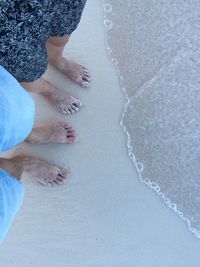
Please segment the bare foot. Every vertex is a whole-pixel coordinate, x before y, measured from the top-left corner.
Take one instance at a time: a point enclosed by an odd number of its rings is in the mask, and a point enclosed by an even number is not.
[[[62,92],[51,84],[51,83],[42,78],[39,78],[39,79],[33,82],[29,83],[21,83],[21,84],[27,91],[31,92],[38,93],[44,96],[48,101],[55,109],[63,114],[68,115],[77,112],[82,105],[82,101],[71,96],[71,95]]]
[[[85,88],[89,87],[91,81],[91,77],[89,72],[86,66],[82,65],[67,59],[63,57],[61,57],[52,63],[53,66],[65,75],[70,79]]]
[[[78,111],[81,106],[82,106],[82,102],[80,100],[73,97],[67,94],[63,94],[61,91],[54,87],[53,86],[53,85],[46,81],[45,80],[46,86],[47,88],[48,86],[48,90],[44,90],[41,94],[46,97],[46,98],[53,107],[58,111],[63,114],[68,115],[72,114]]]
[[[17,156],[10,159],[1,159],[1,167],[5,169],[20,180],[21,176],[24,172],[26,172],[30,178],[38,182],[43,185],[50,186],[60,185],[66,182],[66,181],[69,176],[69,171],[66,170],[62,168],[47,163],[38,159],[32,157],[24,156]]]
[[[75,143],[76,139],[76,135],[75,130],[68,124],[63,122],[60,122],[56,123],[45,123],[40,125],[36,125],[33,129],[30,135],[27,137],[26,142],[34,144],[51,143],[68,143],[70,144]]]

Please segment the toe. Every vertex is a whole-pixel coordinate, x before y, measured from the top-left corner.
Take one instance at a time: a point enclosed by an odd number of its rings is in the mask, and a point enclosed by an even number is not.
[[[70,129],[72,130],[67,130],[67,136],[74,136],[75,138],[76,134],[76,133],[74,129]]]
[[[76,137],[67,137],[67,140],[68,144],[74,144],[76,141]]]
[[[60,125],[66,129],[72,129],[71,125],[65,122],[61,122],[63,123],[59,123]]]
[[[83,73],[89,76],[90,76],[89,70],[86,68],[84,68],[83,71]]]
[[[67,139],[71,138],[75,138],[76,137],[73,133],[71,134],[67,134]]]
[[[74,111],[78,111],[79,109],[80,108],[76,107],[73,103],[71,107]]]
[[[63,129],[68,133],[75,133],[74,127],[73,129],[69,124],[65,123],[62,123],[62,129]]]
[[[57,185],[61,185],[65,183],[66,181],[66,179],[61,178],[59,174],[56,179],[56,181]]]
[[[55,186],[59,185],[59,182],[57,180],[53,180],[55,181],[51,182],[51,186]]]
[[[84,88],[88,88],[89,86],[89,82],[87,81],[83,81],[82,79],[81,86]]]
[[[76,141],[77,135],[73,132],[71,133],[67,133],[66,137],[64,138],[67,138],[67,142],[70,143],[74,143]]]
[[[58,175],[56,179],[57,182],[60,183],[64,180]]]
[[[83,77],[82,75],[82,80],[85,81],[90,82],[91,80],[89,76],[84,75]]]
[[[68,178],[70,174],[69,170],[64,169],[60,169],[59,174],[59,175],[61,178],[62,179],[67,179]]]
[[[70,115],[72,113],[68,110],[70,109],[64,109],[64,111],[63,109],[61,113],[65,115]]]
[[[47,184],[49,187],[53,186],[52,182],[48,182]]]
[[[79,101],[73,102],[73,105],[79,108],[83,105],[83,102],[81,100],[77,100]]]
[[[75,113],[75,111],[72,107],[72,106],[68,108],[71,114]]]
[[[88,78],[89,80],[91,77],[90,73],[88,69],[83,69],[82,72],[82,76],[84,76]]]
[[[38,179],[38,183],[43,186],[47,186],[48,184],[48,182],[47,181],[39,180]]]
[[[66,131],[72,131],[73,129],[70,125],[66,123],[59,122],[55,124],[53,128],[54,133],[59,133],[57,134],[64,133]]]
[[[90,82],[91,80],[91,79],[90,75],[84,74],[84,78],[85,76]]]
[[[73,105],[72,108],[76,111],[80,110],[79,109],[77,106]]]
[[[68,128],[65,128],[66,131],[70,133],[72,132],[76,132],[75,131],[72,127]]]
[[[63,109],[63,113],[67,115],[70,115],[72,113],[70,107],[66,107]]]
[[[90,77],[90,73],[89,73],[88,69],[84,69],[83,71],[82,69],[82,75],[84,75]]]
[[[82,71],[90,73],[89,72],[88,67],[86,65],[82,65]]]
[[[76,82],[84,88],[90,87],[89,86],[89,82],[88,81],[84,81],[81,75],[77,80],[76,78]]]
[[[69,115],[70,114],[70,110],[69,112],[68,108],[64,107],[60,108],[62,107],[56,107],[56,110],[61,113],[65,115]]]

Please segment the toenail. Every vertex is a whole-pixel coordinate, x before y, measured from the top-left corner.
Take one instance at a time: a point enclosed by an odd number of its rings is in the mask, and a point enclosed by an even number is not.
[[[64,113],[66,114],[70,114],[70,110],[68,109],[64,109]]]
[[[89,87],[89,82],[84,82],[83,81],[82,86],[86,88]]]
[[[78,109],[73,103],[72,108],[73,110],[77,111]]]
[[[74,105],[79,108],[80,107],[84,104],[83,103],[80,99],[79,101],[73,103],[73,105]]]
[[[91,79],[91,77],[87,75],[84,75],[84,79],[88,80],[89,82]]]
[[[84,72],[83,70],[84,74],[88,74],[89,76],[89,71],[85,69],[84,68]]]

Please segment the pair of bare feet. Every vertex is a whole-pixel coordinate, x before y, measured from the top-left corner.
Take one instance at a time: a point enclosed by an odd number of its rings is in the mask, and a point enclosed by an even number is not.
[[[35,180],[41,184],[51,186],[63,184],[69,176],[69,171],[54,165],[52,165],[38,159],[26,156],[18,156],[20,155],[8,159],[0,158],[0,167],[4,169],[20,180],[23,172],[27,173],[29,177]],[[50,83],[42,78],[39,79],[31,83],[22,83],[22,86],[28,91],[38,93],[44,96],[53,107],[58,111],[66,115],[74,113],[79,110],[82,104],[81,101],[67,94],[61,92]],[[33,144],[52,143],[64,143],[73,144],[76,140],[76,132],[69,124],[61,122],[55,123],[46,123],[39,125],[35,125],[30,135],[27,137],[26,142]],[[55,46],[54,46],[51,52],[51,46],[49,50],[50,57],[49,55],[50,62],[54,67],[60,71],[70,79],[85,88],[89,86],[90,82],[90,75],[88,69],[84,66],[64,58],[65,57],[60,56],[64,48],[60,46],[59,53],[56,59],[51,60],[51,55],[56,56],[53,50]]]
[[[59,112],[65,115],[69,115],[74,113],[78,111],[82,105],[82,101],[66,93],[64,94],[58,89],[53,85],[42,77],[34,82],[28,83],[22,83],[22,85],[27,91],[37,93],[45,97],[48,102],[49,102],[51,106]],[[77,63],[66,59],[62,57],[52,61],[52,65],[71,80],[78,84],[84,88],[89,87],[91,79],[89,72],[86,66]]]

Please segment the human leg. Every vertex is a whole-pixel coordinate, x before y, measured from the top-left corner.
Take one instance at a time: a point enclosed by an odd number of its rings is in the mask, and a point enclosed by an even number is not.
[[[59,134],[59,133],[55,131],[55,128],[59,126],[61,130],[63,130],[65,137],[60,136],[60,142],[69,141],[73,142],[75,137],[75,132],[68,124],[64,123],[59,123],[55,124],[49,123],[33,128],[34,123],[35,111],[35,107],[34,102],[31,97],[20,85],[15,78],[10,75],[7,71],[0,66],[0,152],[7,150],[22,142],[26,140],[33,143],[41,143],[45,142],[45,137],[40,133],[44,130],[45,134],[49,135],[46,142],[53,141],[59,141],[55,140]],[[13,166],[10,167],[11,171],[15,165],[17,169],[14,168],[14,175],[20,170],[28,172],[31,172],[33,177],[33,168],[29,166],[34,166],[32,165],[38,166],[39,164],[37,160],[30,157],[18,156],[11,159],[1,159],[0,164],[6,167],[5,169],[9,171],[9,164]],[[48,179],[48,173],[50,182],[52,179],[52,169],[51,165],[47,164],[43,161],[43,167],[45,166],[45,180]],[[52,166],[55,172],[57,171],[56,166]],[[40,174],[38,170],[42,168],[37,168],[36,173]],[[43,173],[43,169],[41,172],[41,176],[42,178]],[[51,130],[54,125],[54,131]],[[34,133],[31,133],[32,129]],[[28,163],[29,160],[32,163]],[[40,160],[40,166],[42,163]]]
[[[6,235],[17,212],[20,208],[23,201],[24,195],[24,189],[21,183],[13,176],[8,172],[5,169],[0,169],[0,244],[1,244]],[[1,164],[0,163],[0,168],[1,168]]]
[[[53,186],[58,185],[65,183],[69,175],[68,171],[53,165],[44,162],[34,158],[21,156],[18,156],[11,159],[0,159],[0,244],[2,243],[13,221],[16,214],[20,208],[22,204],[24,196],[24,188],[20,182],[23,172],[26,172],[30,177],[38,182],[43,185]]]
[[[2,242],[10,227],[16,213],[19,209],[23,200],[24,194],[24,189],[20,181],[23,173],[25,173],[38,182],[44,185],[58,185],[65,182],[69,175],[69,171],[66,170],[31,157],[21,156],[17,156],[8,159],[4,158],[0,158],[0,243]],[[34,121],[34,102],[30,96],[10,74],[0,66],[0,152],[5,151],[24,141],[30,133],[33,127]]]
[[[16,80],[5,69],[0,66],[0,152],[2,152],[13,147],[19,143],[23,142],[26,137],[30,132],[32,128],[34,121],[34,103],[28,93],[24,91]],[[13,220],[16,213],[19,209],[23,200],[24,194],[24,189],[22,185],[15,177],[21,177],[21,172],[19,168],[16,173],[13,171],[15,167],[7,163],[5,159],[1,158],[0,161],[0,243],[2,242]]]
[[[82,105],[82,102],[78,99],[66,93],[61,92],[61,91],[54,86],[43,78],[42,77],[33,82],[27,83],[24,82],[20,84],[28,91],[40,94],[46,98],[47,100],[56,110],[65,115],[68,115],[74,113],[79,110],[79,109]]]
[[[70,36],[65,36],[61,37],[51,37],[47,40],[46,45],[46,47],[48,58],[49,63],[73,81],[86,88],[89,87],[91,79],[89,72],[86,66],[82,65],[70,60],[63,57],[63,51],[66,44],[68,43]]]

